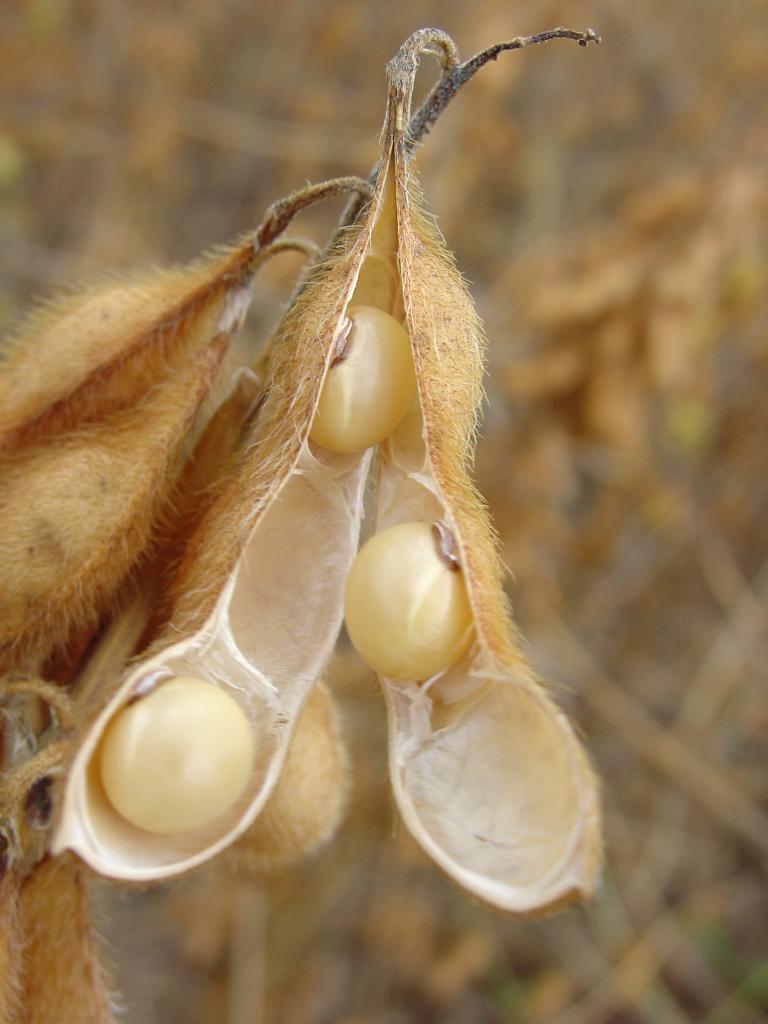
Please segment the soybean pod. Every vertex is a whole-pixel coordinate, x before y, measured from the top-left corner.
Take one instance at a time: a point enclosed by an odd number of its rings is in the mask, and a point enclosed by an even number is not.
[[[509,912],[532,912],[592,893],[600,860],[599,808],[595,781],[586,757],[571,728],[525,660],[503,593],[503,573],[487,512],[468,475],[482,393],[483,343],[481,327],[465,286],[432,221],[424,213],[405,134],[418,52],[449,50],[451,43],[442,33],[424,30],[409,41],[389,66],[390,90],[380,177],[383,181],[376,256],[386,262],[388,274],[377,268],[376,279],[396,282],[385,291],[386,311],[398,316],[411,341],[418,394],[403,421],[379,447],[375,534],[358,555],[347,584],[346,619],[352,642],[379,673],[388,709],[390,769],[397,804],[409,830],[442,869],[474,895]]]

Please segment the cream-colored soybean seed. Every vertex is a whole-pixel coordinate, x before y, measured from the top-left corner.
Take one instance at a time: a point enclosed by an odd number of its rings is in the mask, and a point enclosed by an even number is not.
[[[393,317],[381,310],[368,306],[349,307],[348,314],[352,327],[327,375],[310,433],[312,441],[332,451],[345,453],[361,451],[380,442],[392,433],[404,416],[414,396],[416,384],[410,340],[406,331]]]
[[[238,800],[246,786],[254,761],[254,744],[252,728],[239,704],[224,691],[202,680],[180,676],[159,684],[155,690],[119,711],[106,729],[100,751],[100,769],[104,789],[116,812],[133,824],[152,833],[171,834],[198,828],[215,820]]]
[[[473,640],[473,620],[462,570],[441,550],[441,530],[426,522],[412,522],[388,528],[373,537],[359,551],[348,576],[345,598],[345,622],[351,641],[363,658],[382,675],[401,680],[423,680],[448,668],[467,650]]]

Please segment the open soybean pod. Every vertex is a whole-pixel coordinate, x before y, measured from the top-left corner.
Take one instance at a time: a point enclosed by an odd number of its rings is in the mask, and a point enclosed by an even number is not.
[[[358,546],[364,487],[370,469],[370,449],[334,453],[309,439],[327,371],[342,353],[351,329],[348,311],[358,283],[383,193],[376,189],[366,215],[341,237],[328,258],[316,267],[275,333],[263,373],[266,391],[240,457],[193,530],[170,586],[168,622],[149,651],[116,680],[105,700],[103,687],[81,710],[77,751],[69,770],[52,843],[54,852],[70,848],[101,874],[115,878],[142,881],[172,876],[204,862],[247,831],[274,791],[297,720],[332,651],[341,624],[345,581]],[[220,776],[221,788],[206,792],[204,809],[196,799],[197,780]]]
[[[569,724],[531,672],[517,641],[502,588],[503,573],[487,511],[467,475],[482,392],[483,336],[471,299],[433,222],[424,212],[408,154],[407,126],[418,52],[443,51],[446,68],[455,57],[448,37],[428,30],[413,37],[389,66],[390,93],[383,160],[387,181],[382,217],[390,218],[389,237],[394,239],[391,267],[399,281],[404,325],[411,338],[419,396],[403,423],[380,448],[377,495],[377,534],[362,551],[351,575],[346,622],[361,633],[360,651],[370,643],[382,661],[381,679],[389,712],[391,776],[399,809],[411,833],[444,871],[477,897],[510,912],[535,912],[592,892],[599,864],[599,807],[592,770]],[[413,651],[398,648],[398,630],[389,633],[381,595],[392,594],[392,617],[401,624]],[[359,621],[368,600],[373,601],[374,638]],[[414,674],[408,675],[408,656],[413,656]],[[414,569],[423,576],[408,586]],[[430,607],[432,579],[436,605]],[[380,650],[383,635],[390,650]]]

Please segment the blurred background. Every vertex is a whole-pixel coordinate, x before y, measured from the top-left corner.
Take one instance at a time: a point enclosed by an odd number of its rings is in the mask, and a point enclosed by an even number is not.
[[[216,867],[166,889],[124,894],[103,886],[100,917],[127,1024],[644,1024],[747,1024],[768,1020],[768,631],[768,118],[768,8],[763,0],[515,0],[326,0],[187,0],[183,3],[105,0],[4,0],[0,9],[0,330],[35,298],[104,270],[183,261],[256,225],[268,203],[310,180],[368,171],[375,161],[385,93],[384,64],[409,33],[431,23],[450,31],[465,56],[496,41],[559,24],[600,29],[604,45],[586,50],[563,42],[500,58],[459,95],[418,155],[417,165],[429,204],[471,285],[489,336],[488,406],[475,471],[501,534],[514,607],[535,665],[577,724],[603,781],[606,825],[605,879],[594,904],[535,921],[506,920],[461,894],[415,848],[396,819],[387,779],[383,704],[371,674],[343,649],[328,674],[342,705],[355,770],[348,819],[334,843],[299,869],[265,881],[235,879]],[[242,345],[243,358],[257,349],[289,294],[301,260],[285,254],[262,273]],[[301,232],[322,243],[342,209],[339,203],[303,215]],[[436,69],[427,57],[419,81],[427,88]]]

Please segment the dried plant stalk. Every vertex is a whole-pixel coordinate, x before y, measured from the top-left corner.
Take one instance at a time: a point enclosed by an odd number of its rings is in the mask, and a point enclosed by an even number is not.
[[[91,923],[83,869],[72,857],[66,857],[42,861],[24,883],[21,895],[21,907],[24,935],[23,1003],[25,1024],[59,1024],[75,1020],[80,1024],[109,1024],[113,1021],[112,1006]]]

